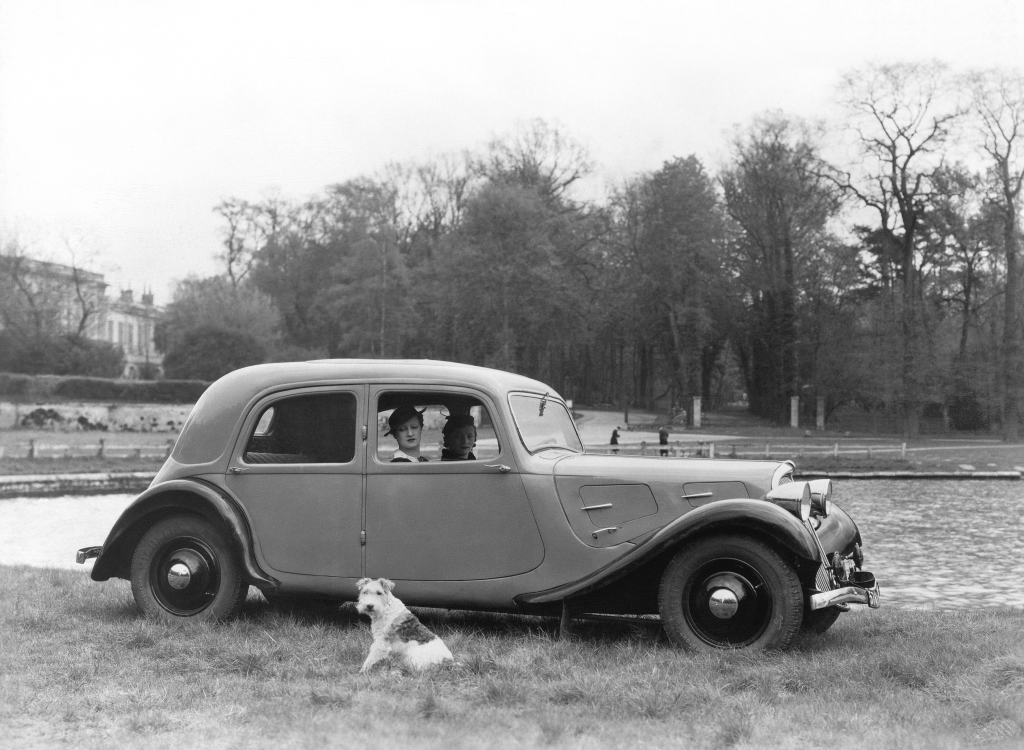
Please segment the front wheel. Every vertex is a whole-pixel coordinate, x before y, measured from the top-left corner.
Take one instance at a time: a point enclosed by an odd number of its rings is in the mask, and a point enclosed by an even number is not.
[[[134,553],[131,568],[131,581],[134,598],[145,615],[168,622],[226,620],[234,614],[245,599],[249,586],[242,578],[240,568],[223,534],[207,520],[191,516],[181,516],[158,521],[144,534]]]
[[[803,619],[803,591],[795,570],[772,548],[756,539],[740,535],[721,535],[700,540],[676,553],[664,571],[659,590],[659,608],[664,629],[674,644],[693,651],[711,651],[730,648],[755,650],[785,648],[799,630]]]
[[[816,634],[823,634],[834,624],[843,611],[838,607],[827,607],[827,608],[816,610],[807,610],[804,615],[802,629],[805,632]]]

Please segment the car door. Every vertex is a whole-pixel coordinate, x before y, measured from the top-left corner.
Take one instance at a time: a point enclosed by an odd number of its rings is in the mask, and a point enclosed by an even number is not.
[[[401,580],[438,581],[491,579],[524,573],[540,565],[544,555],[543,544],[505,430],[491,400],[469,389],[377,386],[370,389],[371,433],[374,413],[378,414],[376,434],[368,440],[366,506],[366,575]],[[438,461],[440,427],[427,421],[422,442],[431,457],[426,463],[390,463],[391,438],[384,437],[383,413],[376,406],[389,400],[394,404],[404,399],[411,404],[452,403],[453,398],[469,399],[488,420],[490,431],[478,460]]]
[[[303,389],[274,394],[258,403],[247,419],[226,476],[227,486],[243,504],[253,528],[258,553],[269,568],[279,572],[316,576],[360,577],[361,573],[362,484],[365,459],[362,427],[365,423],[366,386]]]

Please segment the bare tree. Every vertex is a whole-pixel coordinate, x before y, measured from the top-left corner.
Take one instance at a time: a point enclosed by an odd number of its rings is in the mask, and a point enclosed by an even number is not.
[[[924,261],[920,253],[922,223],[925,215],[931,174],[940,166],[953,128],[964,112],[953,99],[953,91],[944,65],[938,63],[920,64],[872,65],[844,76],[839,90],[859,151],[858,166],[850,172],[839,172],[833,177],[841,187],[878,215],[879,263],[891,263],[897,276],[892,282],[903,355],[900,370],[900,385],[905,435],[918,433],[919,416],[925,395],[923,366],[926,332],[922,324],[920,271]]]
[[[534,188],[544,198],[563,202],[570,187],[592,172],[593,165],[585,147],[560,130],[541,119],[535,119],[508,136],[495,139],[489,144],[488,153],[476,163],[475,168],[479,174],[493,181],[507,181],[522,187]]]
[[[213,210],[224,218],[227,224],[223,233],[224,251],[219,258],[225,263],[225,271],[234,290],[247,277],[251,270],[255,256],[268,243],[274,241],[281,229],[289,220],[290,206],[280,198],[271,197],[258,204],[234,198],[222,201]]]
[[[1021,419],[1022,319],[1018,295],[1020,279],[1019,203],[1024,176],[1024,162],[1020,150],[1020,139],[1024,137],[1024,76],[1016,72],[989,70],[971,73],[967,79],[971,94],[971,111],[982,148],[989,158],[989,172],[991,183],[990,201],[1001,216],[1005,262],[1004,311],[1002,345],[1002,365],[1000,373],[1001,417],[1004,440],[1018,439]]]

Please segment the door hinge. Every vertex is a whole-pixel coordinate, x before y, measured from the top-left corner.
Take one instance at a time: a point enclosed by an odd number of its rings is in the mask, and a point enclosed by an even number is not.
[[[366,542],[366,534],[365,530],[361,530],[360,533],[360,542],[362,546],[365,546]]]

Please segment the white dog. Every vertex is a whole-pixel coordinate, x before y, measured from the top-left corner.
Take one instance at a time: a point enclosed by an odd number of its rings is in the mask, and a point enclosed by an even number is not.
[[[419,621],[392,592],[395,583],[385,578],[376,579],[364,578],[356,582],[359,593],[356,608],[359,613],[370,617],[373,640],[369,653],[360,671],[366,672],[382,659],[394,654],[411,668],[422,669],[453,659],[452,654],[442,641]]]

